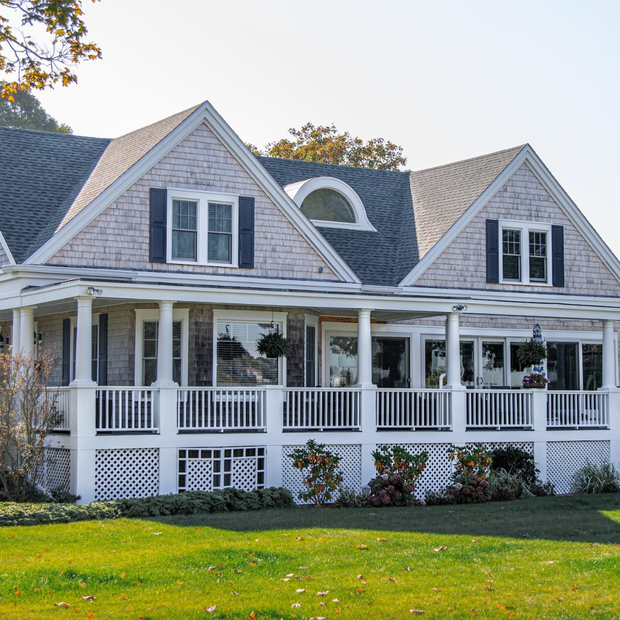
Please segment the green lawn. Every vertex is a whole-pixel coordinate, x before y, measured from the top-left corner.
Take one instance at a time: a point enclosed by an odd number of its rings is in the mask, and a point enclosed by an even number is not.
[[[140,520],[125,520],[0,529],[0,619],[72,618],[99,619],[247,618],[254,611],[256,619],[276,618],[377,618],[384,620],[413,617],[434,618],[620,618],[620,495],[581,498],[550,498],[475,506],[446,506],[409,509],[303,509]],[[63,601],[70,607],[54,606]],[[217,604],[214,612],[204,610]]]

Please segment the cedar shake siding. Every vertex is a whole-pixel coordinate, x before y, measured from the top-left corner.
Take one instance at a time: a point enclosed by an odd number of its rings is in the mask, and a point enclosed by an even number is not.
[[[571,295],[616,296],[620,294],[620,285],[614,276],[548,193],[525,163],[478,214],[471,222],[415,283],[415,286],[476,289],[499,291],[514,291],[530,293],[550,293]],[[528,221],[564,226],[564,263],[565,283],[564,287],[511,284],[493,284],[486,281],[487,268],[486,261],[486,219]],[[549,270],[551,273],[551,257],[549,257]]]
[[[338,281],[337,277],[323,260],[214,135],[204,123],[177,146],[116,201],[52,257],[48,264],[59,265],[191,273],[199,274]],[[149,262],[149,200],[150,188],[166,188],[218,192],[255,198],[255,240],[253,269],[158,263]]]

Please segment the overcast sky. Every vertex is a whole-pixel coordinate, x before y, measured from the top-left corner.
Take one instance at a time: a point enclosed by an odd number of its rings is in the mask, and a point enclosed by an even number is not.
[[[431,0],[421,1],[313,0],[304,2],[292,0],[105,0],[93,5],[84,0],[91,38],[103,48],[103,60],[83,64],[78,70],[79,84],[39,94],[46,111],[81,135],[115,137],[208,99],[243,140],[260,146],[287,135],[287,129],[308,122],[335,125],[363,138],[383,137],[403,146],[410,169],[421,169],[529,142],[616,254],[620,256],[620,204],[617,187],[620,135],[620,3],[615,0]]]

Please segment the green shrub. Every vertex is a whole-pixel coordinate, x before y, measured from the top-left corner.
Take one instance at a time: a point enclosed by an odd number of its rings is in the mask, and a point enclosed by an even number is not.
[[[435,491],[431,490],[427,490],[425,494],[425,501],[427,506],[434,505],[444,505],[455,504],[457,500],[453,495],[446,491],[440,492]]]
[[[368,506],[369,489],[366,487],[359,493],[349,487],[342,487],[339,492],[339,495],[335,502],[337,506],[344,508],[360,508]],[[365,488],[368,492],[363,492]]]
[[[573,476],[571,490],[578,493],[614,493],[620,491],[620,472],[614,463],[604,462],[598,465],[587,462],[586,465],[579,469]]]
[[[504,448],[495,448],[492,452],[492,461],[490,467],[491,472],[494,473],[501,470],[517,476],[528,486],[537,482],[540,472],[536,467],[533,455],[518,447],[506,447]]]
[[[330,502],[342,484],[343,476],[339,468],[340,456],[327,450],[325,444],[318,443],[311,439],[304,446],[291,452],[290,457],[293,462],[293,467],[300,470],[303,476],[302,483],[307,490],[298,493],[299,499],[308,502],[312,502],[316,505],[323,505]]]
[[[453,496],[458,503],[475,503],[488,501],[491,497],[489,489],[490,485],[488,479],[490,474],[491,454],[482,444],[467,444],[463,446],[452,445],[448,451],[448,459],[454,463],[454,470],[451,484],[446,491]]]
[[[121,516],[120,510],[114,502],[95,502],[85,505],[48,503],[36,504],[5,502],[0,504],[0,526],[33,525],[70,522],[90,520],[114,519]]]
[[[490,479],[490,492],[492,501],[514,501],[522,498],[525,493],[529,495],[527,488],[522,479],[518,474],[507,471],[503,469],[499,469],[494,472]]]

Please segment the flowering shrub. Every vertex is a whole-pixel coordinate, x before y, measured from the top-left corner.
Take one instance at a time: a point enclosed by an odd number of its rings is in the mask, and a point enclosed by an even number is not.
[[[414,497],[415,485],[425,469],[428,458],[428,454],[425,450],[416,456],[399,446],[390,447],[383,445],[371,454],[375,460],[375,467],[378,475],[369,482],[369,488],[368,503],[374,506],[400,506],[413,505],[415,501]]]
[[[454,463],[453,482],[447,489],[448,493],[454,497],[457,502],[464,503],[485,502],[491,498],[489,481],[490,467],[492,459],[489,451],[481,444],[469,444],[464,446],[450,446],[448,453],[448,459]]]
[[[302,484],[306,487],[306,491],[299,492],[298,496],[302,501],[312,502],[316,505],[323,505],[331,500],[343,481],[343,476],[339,469],[340,456],[327,450],[325,444],[319,444],[311,439],[301,448],[294,450],[290,455],[293,460],[293,466],[302,471],[303,477]]]
[[[534,388],[541,389],[545,388],[549,384],[549,380],[543,375],[539,373],[530,373],[529,375],[525,375],[522,380],[523,388],[530,389]]]

